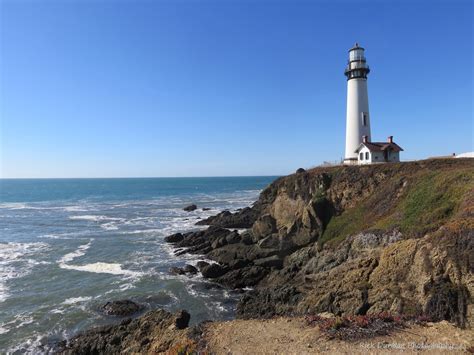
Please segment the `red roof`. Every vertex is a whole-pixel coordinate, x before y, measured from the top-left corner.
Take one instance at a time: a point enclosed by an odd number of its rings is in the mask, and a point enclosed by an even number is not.
[[[403,151],[403,149],[395,143],[383,142],[364,142],[360,144],[365,146],[371,151],[385,151],[389,150],[391,151],[398,152]],[[357,153],[360,149],[360,146],[359,146],[356,151]]]

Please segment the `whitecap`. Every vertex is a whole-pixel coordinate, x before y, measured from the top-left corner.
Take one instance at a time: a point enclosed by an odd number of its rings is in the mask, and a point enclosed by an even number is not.
[[[32,256],[42,253],[49,248],[48,244],[40,242],[27,243],[11,242],[6,243],[0,243],[0,302],[5,301],[9,296],[9,290],[6,284],[8,280],[25,276],[32,271],[34,265],[44,262],[32,260]],[[21,266],[18,265],[18,262],[22,262]]]
[[[86,244],[82,245],[78,247],[78,249],[73,252],[69,253],[65,255],[60,259],[59,258],[58,262],[60,265],[71,261],[78,257],[82,256],[85,254],[86,250],[90,248],[91,244],[94,239],[93,238]]]
[[[3,334],[7,333],[11,330],[6,328],[5,328],[1,326],[0,327],[0,335]]]
[[[78,206],[74,205],[72,206],[68,206],[64,207],[64,210],[68,212],[85,212],[90,210],[88,209],[83,206]]]
[[[111,263],[98,262],[84,265],[73,265],[61,263],[59,266],[64,269],[96,273],[103,273],[117,275],[134,276],[134,277],[143,275],[142,273],[134,271],[122,269],[122,265],[117,263]]]
[[[92,233],[88,230],[83,230],[81,231],[74,232],[55,234],[46,234],[40,235],[36,238],[45,239],[52,239],[71,240],[79,240],[90,239],[88,238],[82,238]]]
[[[136,287],[132,284],[134,283],[127,283],[125,284],[124,284],[119,288],[121,292],[131,289]]]
[[[153,228],[151,229],[142,229],[127,231],[121,231],[120,234],[128,234],[132,235],[137,234],[155,234],[159,233],[162,234],[163,232],[163,228],[157,228],[153,229]]]
[[[101,215],[78,215],[74,216],[69,216],[69,219],[72,220],[80,220],[93,221],[97,221],[95,222],[106,220],[110,220],[111,218]]]
[[[66,299],[62,304],[70,305],[73,304],[84,302],[88,301],[92,299],[93,298],[89,296],[87,297],[75,297]],[[58,310],[56,311],[59,311],[55,313],[62,313]]]
[[[106,230],[118,230],[118,227],[115,222],[107,222],[109,223],[102,224],[100,227]]]
[[[26,204],[22,203],[0,203],[0,208],[5,209],[9,209],[13,210],[20,209],[24,209],[28,208]]]
[[[64,314],[65,312],[65,310],[64,309],[60,309],[56,308],[58,309],[54,309],[50,311],[50,313],[55,314]]]

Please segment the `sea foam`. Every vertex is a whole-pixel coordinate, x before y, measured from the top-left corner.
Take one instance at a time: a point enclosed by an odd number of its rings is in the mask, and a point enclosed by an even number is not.
[[[59,264],[63,264],[71,261],[78,257],[82,256],[85,254],[86,250],[90,248],[91,244],[94,239],[93,238],[86,244],[82,245],[78,247],[78,249],[73,252],[67,254],[62,257],[58,262]]]
[[[134,276],[138,276],[142,275],[142,273],[129,270],[123,270],[121,264],[115,263],[111,263],[97,262],[93,263],[84,265],[80,265],[60,264],[60,267],[64,269],[89,272],[96,273],[104,273],[116,275]]]
[[[7,286],[7,281],[16,278],[22,277],[30,273],[34,266],[43,263],[32,259],[33,256],[45,251],[49,248],[48,244],[40,242],[28,243],[9,242],[7,243],[0,243],[0,302],[5,301],[9,296],[9,289]]]
[[[72,297],[74,298],[69,298],[64,301],[63,304],[69,305],[88,301],[92,299],[92,297]]]

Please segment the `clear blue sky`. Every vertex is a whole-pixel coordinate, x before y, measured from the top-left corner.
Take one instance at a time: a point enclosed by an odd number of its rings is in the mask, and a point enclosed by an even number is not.
[[[473,6],[471,1],[228,1],[224,0],[208,1],[26,1],[0,0],[1,52],[1,143],[1,177],[81,177],[262,175],[287,174],[301,167],[311,167],[327,160],[338,160],[344,155],[346,83],[343,73],[349,49],[356,40],[364,46],[372,71],[369,76],[369,98],[373,140],[385,140],[389,134],[404,148],[403,159],[414,159],[473,150]]]

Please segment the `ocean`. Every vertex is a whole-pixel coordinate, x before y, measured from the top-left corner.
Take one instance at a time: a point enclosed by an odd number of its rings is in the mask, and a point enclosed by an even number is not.
[[[99,311],[100,306],[110,300],[131,299],[146,306],[146,310],[162,308],[172,311],[186,308],[191,314],[193,324],[208,319],[229,319],[233,317],[238,294],[214,285],[198,276],[191,277],[170,275],[169,267],[194,264],[203,258],[195,255],[175,256],[171,247],[162,240],[171,233],[200,229],[194,224],[199,220],[224,210],[234,211],[250,205],[257,200],[259,192],[277,177],[219,177],[215,178],[145,178],[113,179],[0,179],[0,353],[36,353],[47,350],[51,344],[92,326],[120,322],[117,318],[106,316]],[[183,211],[184,206],[195,203],[199,208],[191,213]]]

